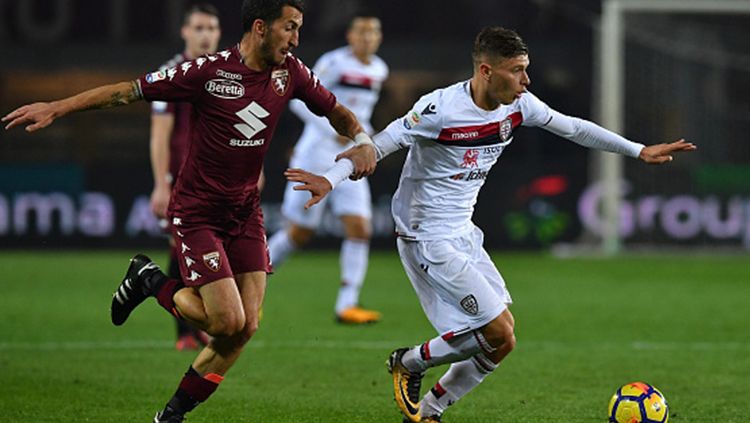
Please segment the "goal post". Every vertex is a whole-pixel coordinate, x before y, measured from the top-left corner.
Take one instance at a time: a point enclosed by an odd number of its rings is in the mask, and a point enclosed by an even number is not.
[[[600,75],[598,110],[602,126],[619,133],[624,133],[625,79],[625,39],[626,33],[625,18],[628,13],[713,14],[750,14],[750,1],[746,0],[603,0],[599,42],[599,62],[594,66],[601,66],[593,72]],[[603,224],[600,249],[605,255],[615,255],[623,249],[623,241],[620,235],[621,184],[624,176],[623,156],[604,152],[597,152],[595,156],[598,166],[598,179],[603,189],[602,206]]]

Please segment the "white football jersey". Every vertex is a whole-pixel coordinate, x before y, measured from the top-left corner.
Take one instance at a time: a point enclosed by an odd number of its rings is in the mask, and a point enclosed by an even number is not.
[[[481,110],[472,100],[469,80],[424,95],[403,118],[392,122],[387,128],[376,136],[375,142],[379,145],[396,143],[409,150],[402,172],[398,188],[392,200],[392,211],[399,236],[407,240],[430,240],[452,238],[469,233],[474,227],[471,220],[479,192],[490,170],[507,146],[512,142],[514,130],[519,126],[544,126],[552,119],[550,108],[531,93],[526,93],[509,105],[503,105],[492,111]]]
[[[389,70],[386,64],[380,57],[373,55],[369,64],[362,63],[352,52],[350,47],[346,46],[331,51],[322,55],[313,67],[313,71],[324,86],[336,96],[338,102],[352,111],[367,133],[372,134],[373,130],[370,121],[373,109],[378,101],[382,84],[388,76]],[[332,143],[331,147],[337,150],[345,148],[336,142],[336,132],[325,118],[312,114],[301,101],[293,100],[290,104],[290,109],[305,122],[305,127],[302,135],[295,148],[295,155],[304,155],[309,149],[320,148],[322,143]]]

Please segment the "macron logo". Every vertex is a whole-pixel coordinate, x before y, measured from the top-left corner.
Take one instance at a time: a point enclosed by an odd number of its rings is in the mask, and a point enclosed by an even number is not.
[[[454,140],[461,140],[475,138],[479,136],[479,132],[477,131],[470,131],[472,132],[460,133],[453,133],[450,137]]]

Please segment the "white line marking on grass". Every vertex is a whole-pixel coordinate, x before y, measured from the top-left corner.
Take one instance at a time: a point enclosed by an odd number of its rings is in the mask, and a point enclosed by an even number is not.
[[[641,341],[617,343],[613,342],[538,341],[530,340],[518,342],[519,350],[537,351],[542,350],[613,350],[664,351],[750,351],[750,342],[734,342],[730,341],[714,342],[659,342]],[[105,350],[174,349],[174,342],[162,340],[125,340],[121,341],[74,341],[0,342],[0,351],[50,351]],[[270,341],[262,340],[252,341],[248,344],[248,348],[279,349],[309,349],[376,350],[388,351],[401,346],[413,345],[415,341],[391,340],[356,341],[338,340],[312,340],[280,341]]]

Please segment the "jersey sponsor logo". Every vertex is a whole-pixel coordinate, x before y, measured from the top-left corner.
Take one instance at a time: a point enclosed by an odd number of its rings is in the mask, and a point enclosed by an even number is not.
[[[245,95],[245,89],[243,85],[235,81],[226,79],[212,79],[206,82],[205,87],[206,91],[212,95],[224,99],[238,99]]]
[[[456,174],[450,177],[450,179],[459,181],[463,180],[467,181],[482,180],[486,179],[489,171],[478,169],[474,169],[467,173],[463,172]]]
[[[176,67],[172,67],[167,70],[167,75],[170,81],[172,81],[177,72],[177,71]]]
[[[454,140],[460,140],[471,139],[475,138],[479,136],[479,132],[477,131],[473,131],[469,132],[462,132],[452,133],[451,135],[451,139]]]
[[[259,139],[255,139],[251,140],[247,139],[231,139],[228,145],[235,147],[255,147],[264,145],[265,141],[265,138],[261,138]]]
[[[192,282],[194,282],[198,279],[202,277],[203,276],[194,270],[192,270],[190,276],[186,279]]]
[[[403,124],[406,129],[410,130],[418,125],[421,121],[421,115],[415,111],[411,111],[411,112],[407,114],[403,121]]]
[[[221,265],[220,255],[218,251],[215,251],[202,255],[205,266],[214,272],[219,272]]]
[[[246,139],[252,139],[254,135],[255,135],[267,127],[267,125],[261,120],[267,117],[271,114],[254,100],[247,107],[235,113],[244,123],[234,125],[235,130],[236,129],[244,135]]]
[[[478,303],[475,297],[471,293],[463,298],[460,302],[461,307],[468,313],[472,315],[477,315],[479,311]]]
[[[186,267],[189,268],[194,264],[195,264],[195,262],[192,258],[188,256],[184,256],[185,262]]]
[[[474,168],[478,167],[478,159],[480,156],[480,151],[476,149],[468,149],[464,154],[462,163],[459,165],[463,168]]]
[[[146,75],[145,79],[148,84],[150,84],[166,79],[167,75],[165,71],[161,70],[155,72],[153,72]]]
[[[224,58],[224,59],[226,62],[231,55],[231,52],[227,50],[226,50],[219,52],[218,55]]]
[[[480,180],[484,180],[486,179],[488,175],[488,171],[485,171],[480,169],[476,169],[471,171],[466,178],[467,181]]]
[[[204,65],[207,60],[207,59],[203,57],[199,57],[201,58],[196,59],[196,64],[199,70]]]
[[[278,69],[272,71],[271,76],[271,84],[274,91],[277,95],[282,96],[286,93],[288,86],[289,77],[289,73],[287,69]]]
[[[243,79],[242,75],[225,71],[221,69],[216,70],[216,75],[223,78],[235,80],[239,80],[238,81]]]

